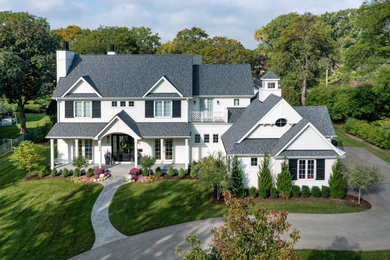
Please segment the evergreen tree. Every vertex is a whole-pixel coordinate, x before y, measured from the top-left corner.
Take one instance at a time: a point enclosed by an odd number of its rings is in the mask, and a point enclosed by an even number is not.
[[[266,153],[264,156],[264,158],[262,163],[259,167],[258,180],[258,189],[263,188],[264,188],[268,191],[271,189],[272,185],[272,177],[269,168],[269,157]]]
[[[292,176],[289,171],[287,161],[285,159],[281,165],[281,172],[277,177],[276,185],[279,192],[283,193],[287,200],[291,195],[292,183]]]
[[[244,185],[242,180],[243,176],[242,170],[240,169],[239,165],[239,161],[237,156],[234,156],[232,163],[231,179],[232,181],[232,190],[233,194],[237,197],[244,197],[245,195]]]
[[[343,166],[340,159],[338,159],[336,163],[333,165],[332,170],[332,174],[329,179],[328,184],[329,182],[330,193],[331,197],[335,198],[339,198],[341,199],[345,197],[346,193],[346,185],[344,181],[343,170]]]

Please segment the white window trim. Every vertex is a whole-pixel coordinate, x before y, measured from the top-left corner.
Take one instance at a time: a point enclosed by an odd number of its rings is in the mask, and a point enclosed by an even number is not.
[[[156,100],[153,102],[154,117],[157,118],[172,118],[173,112],[173,104],[172,100]],[[156,102],[162,102],[162,116],[158,116],[156,115],[156,111],[155,106]],[[164,107],[165,109],[165,102],[170,102],[171,109],[170,110],[170,116],[165,116]]]
[[[86,140],[90,140],[92,141],[91,148],[92,153],[91,156],[91,160],[87,160],[88,163],[93,163],[94,159],[94,147],[93,140],[89,139],[79,139],[79,148],[81,148],[81,154],[82,152],[81,156],[86,157],[85,155],[85,151],[86,145],[85,147]],[[79,151],[76,151],[77,155],[78,157],[79,155]]]
[[[240,99],[236,98],[235,100],[234,98],[234,104],[232,105],[236,106],[240,106]],[[236,103],[237,100],[237,105]]]
[[[300,180],[310,180],[308,181],[316,180],[316,176],[317,172],[316,173],[317,167],[317,160],[315,159],[298,159],[297,166],[297,179]],[[313,179],[309,179],[307,178],[308,174],[308,162],[309,160],[313,160],[314,162],[314,174]],[[305,178],[300,178],[299,173],[299,168],[300,166],[299,161],[305,161]]]
[[[79,100],[73,102],[74,115],[74,118],[92,118],[92,101],[77,101]],[[90,102],[90,116],[84,116],[84,103],[86,102]],[[81,116],[76,116],[76,103],[79,102],[81,103]]]

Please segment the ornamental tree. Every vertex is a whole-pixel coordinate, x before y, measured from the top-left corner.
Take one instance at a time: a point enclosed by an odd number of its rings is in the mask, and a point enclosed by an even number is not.
[[[264,155],[264,158],[261,165],[259,165],[258,182],[258,188],[260,191],[260,188],[264,188],[269,191],[271,189],[272,185],[272,178],[271,173],[269,169],[269,157],[266,152]]]
[[[356,164],[346,170],[344,178],[345,178],[349,187],[358,189],[358,203],[360,206],[362,194],[365,190],[374,186],[384,181],[384,177],[379,168],[375,165],[371,166],[367,166],[362,164]]]
[[[183,254],[183,259],[296,259],[296,255],[294,250],[294,246],[300,238],[299,231],[292,228],[292,225],[287,222],[287,213],[279,211],[260,208],[254,211],[250,208],[254,205],[253,199],[238,199],[233,197],[230,193],[225,193],[225,201],[228,211],[224,216],[224,226],[212,229],[213,234],[210,251],[201,249],[201,242],[196,236],[191,234],[184,239],[190,246],[190,250]],[[181,250],[180,246],[177,250],[179,254]]]
[[[86,168],[88,166],[88,162],[87,162],[85,157],[83,156],[78,156],[77,158],[73,160],[72,164],[77,168]]]
[[[148,176],[150,172],[150,168],[155,164],[156,159],[150,156],[142,156],[141,160],[140,161],[140,166],[141,164],[143,171],[144,169],[144,175],[147,176]]]
[[[292,184],[292,176],[289,171],[288,166],[287,160],[284,160],[281,165],[281,173],[278,174],[276,184],[278,190],[284,195],[286,199],[290,198],[291,194]]]
[[[330,196],[334,198],[339,198],[341,199],[345,197],[346,191],[346,186],[344,181],[343,166],[340,159],[338,159],[336,163],[332,166],[332,174],[329,179],[328,181],[330,190]]]
[[[42,155],[42,147],[30,141],[22,141],[18,147],[14,147],[14,151],[11,155],[9,160],[13,163],[16,168],[23,170],[27,170],[29,173],[29,178],[31,178],[31,170],[38,169],[41,167],[45,159]]]
[[[244,197],[245,195],[244,185],[243,182],[242,177],[243,179],[243,173],[240,167],[240,163],[237,156],[234,156],[233,159],[232,163],[231,178],[231,189],[233,193],[236,197]]]

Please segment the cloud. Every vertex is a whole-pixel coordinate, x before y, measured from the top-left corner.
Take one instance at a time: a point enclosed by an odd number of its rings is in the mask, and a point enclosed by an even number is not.
[[[101,25],[114,26],[144,26],[151,27],[154,32],[158,32],[163,41],[171,40],[176,35],[177,31],[195,26],[203,28],[211,36],[220,35],[239,40],[248,48],[252,49],[256,47],[256,43],[253,38],[254,30],[262,27],[279,15],[291,12],[321,14],[327,11],[336,11],[348,8],[357,8],[362,4],[361,0],[267,0],[195,0],[191,1],[173,0],[158,1],[154,0],[70,0],[0,0],[0,10],[26,11],[33,14],[47,18],[52,28],[66,27],[67,25],[74,24],[93,29]]]

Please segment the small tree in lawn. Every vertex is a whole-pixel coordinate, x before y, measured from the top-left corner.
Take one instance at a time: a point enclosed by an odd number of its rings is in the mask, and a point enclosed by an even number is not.
[[[358,203],[360,206],[362,194],[364,190],[372,187],[382,182],[383,182],[384,178],[380,170],[377,166],[368,166],[360,164],[356,164],[353,166],[348,168],[344,176],[346,180],[349,187],[358,189]]]
[[[140,161],[140,164],[145,173],[143,174],[146,176],[148,176],[150,172],[150,168],[155,164],[155,158],[154,158],[150,156],[143,156]]]
[[[211,191],[216,190],[217,200],[219,200],[221,193],[229,189],[230,185],[229,178],[227,172],[227,167],[224,160],[222,154],[218,154],[217,158],[211,155],[202,159],[201,161],[197,163],[196,168],[197,175],[198,179],[198,185]]]
[[[335,198],[339,198],[341,199],[345,197],[346,191],[346,187],[344,179],[344,173],[343,166],[340,159],[338,159],[336,163],[332,166],[332,174],[329,179],[328,184],[329,182],[330,193],[331,197]]]
[[[184,240],[189,244],[190,249],[182,255],[183,259],[297,259],[294,246],[300,238],[299,231],[292,228],[292,225],[287,222],[287,213],[279,211],[260,208],[255,211],[249,208],[254,205],[253,199],[236,199],[229,194],[225,194],[225,201],[228,211],[224,216],[224,225],[218,228],[212,228],[213,235],[210,250],[203,250],[201,247],[201,241],[193,234],[188,235]],[[175,251],[179,254],[182,252],[179,246]],[[290,239],[283,239],[285,237]]]
[[[262,188],[266,189],[269,192],[272,186],[272,178],[271,173],[269,169],[269,157],[266,152],[264,155],[264,158],[261,165],[259,165],[258,182],[258,188],[259,190]]]
[[[88,166],[88,162],[87,162],[85,157],[83,156],[78,156],[77,158],[73,160],[72,165],[76,167],[76,168],[80,168],[82,169],[87,167]]]
[[[31,170],[38,169],[40,168],[45,159],[42,155],[42,147],[30,141],[22,141],[18,147],[14,147],[14,152],[12,153],[10,157],[10,161],[13,163],[16,168],[23,170],[28,170],[29,174],[29,178],[31,178]]]
[[[288,166],[287,160],[284,160],[281,165],[281,173],[278,174],[276,184],[277,187],[280,192],[283,193],[287,200],[291,195],[292,183],[292,177],[289,171]]]
[[[240,163],[237,156],[234,156],[232,161],[231,178],[231,187],[233,194],[237,197],[244,197],[245,195],[244,185],[242,180],[243,176],[242,170],[240,168]]]

